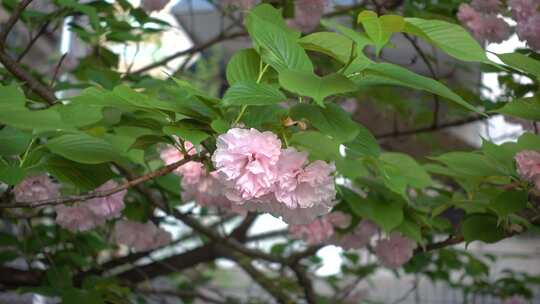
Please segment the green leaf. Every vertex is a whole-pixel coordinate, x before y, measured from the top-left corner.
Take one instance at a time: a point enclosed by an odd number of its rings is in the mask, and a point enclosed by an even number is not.
[[[345,143],[346,152],[347,156],[355,158],[368,156],[377,157],[380,155],[380,148],[378,144],[377,140],[369,130],[363,126],[357,124],[358,130],[358,134],[354,140],[350,142]]]
[[[529,98],[524,98],[515,100],[508,102],[501,108],[493,111],[497,113],[526,119],[531,120],[540,121],[540,102],[537,97],[533,97]]]
[[[441,96],[457,103],[465,108],[478,113],[482,113],[480,111],[468,103],[460,96],[438,81],[435,80],[428,77],[422,76],[400,66],[388,63],[373,63],[363,70],[352,75],[351,79],[357,84],[361,86],[381,85],[382,84],[403,86],[426,91]]]
[[[375,44],[376,48],[377,55],[383,47],[387,44],[391,36],[394,32],[398,32],[402,31],[405,25],[404,19],[400,16],[394,15],[386,15],[378,17],[376,13],[372,11],[362,11],[357,18],[357,22],[362,24],[367,34],[370,38]]]
[[[124,102],[129,105],[146,109],[151,110],[162,110],[176,112],[182,112],[182,107],[172,102],[157,99],[138,92],[132,89],[125,85],[119,85],[113,89],[113,96],[118,98]]]
[[[63,183],[71,184],[84,191],[92,190],[100,186],[115,176],[108,165],[104,164],[92,165],[83,164],[71,161],[67,159],[58,156],[54,156],[47,159],[43,166],[44,170],[48,172],[57,179]]]
[[[287,70],[282,70],[279,74],[279,82],[282,87],[290,91],[299,95],[312,97],[320,106],[324,106],[324,99],[329,96],[339,94],[355,91],[357,88],[355,84],[343,75],[339,74],[332,74],[320,77],[311,72]]]
[[[333,138],[338,142],[347,142],[353,140],[359,132],[359,127],[350,117],[350,115],[339,106],[334,104],[328,104],[323,108],[314,105],[306,104],[296,104],[290,111],[291,117],[295,120],[307,119],[310,123],[323,133]]]
[[[298,43],[298,34],[286,27],[280,12],[268,4],[262,4],[251,10],[247,16],[245,24],[250,35],[254,42],[261,48],[260,54],[264,61],[269,64],[278,71],[289,69],[307,71],[313,71],[313,66],[309,58],[302,47]]]
[[[223,104],[227,106],[236,105],[272,105],[286,100],[286,96],[279,90],[269,85],[265,84],[257,83],[253,81],[247,82],[241,81],[243,82],[238,82],[231,86],[226,92],[223,98]]]
[[[347,63],[350,57],[351,49],[353,45],[351,40],[337,33],[333,32],[317,32],[303,37],[298,41],[302,47],[307,50],[314,51],[325,54],[343,63]]]
[[[363,198],[348,188],[343,187],[339,189],[343,196],[344,200],[346,201],[356,215],[362,217],[367,218],[373,221],[387,232],[389,232],[401,224],[404,218],[402,205],[396,202],[379,201],[371,197]]]
[[[330,161],[335,160],[340,158],[339,147],[339,143],[319,132],[312,131],[302,132],[293,134],[290,143],[300,148],[300,150],[305,150],[310,153],[310,157],[314,159],[318,159]]]
[[[28,133],[7,126],[0,130],[0,156],[9,155],[17,155],[25,152],[30,143],[32,139],[32,135]]]
[[[43,110],[35,110],[31,111],[24,108],[19,110],[10,110],[0,111],[0,122],[12,126],[16,128],[25,130],[46,131],[69,130],[73,130],[73,127],[63,122],[59,113],[55,109],[51,108]]]
[[[26,98],[23,93],[18,86],[12,85],[7,86],[0,86],[0,111],[9,110],[16,110],[25,109]]]
[[[460,175],[476,177],[496,176],[502,174],[490,161],[490,160],[483,155],[473,152],[449,152],[436,157],[431,157],[431,158],[444,164],[453,171]]]
[[[26,171],[22,168],[15,166],[7,166],[1,163],[0,164],[0,181],[10,185],[15,185],[21,181],[25,176],[26,175]]]
[[[489,206],[492,209],[501,217],[505,217],[513,213],[520,211],[525,208],[526,208],[528,200],[528,194],[526,191],[510,190],[503,192],[492,200]]]
[[[177,136],[185,140],[192,142],[193,145],[197,145],[199,144],[210,136],[209,134],[201,129],[197,126],[189,123],[180,121],[175,124],[171,126],[167,126],[163,128],[163,132],[168,135],[172,135]]]
[[[226,73],[226,77],[229,85],[233,85],[238,82],[255,82],[259,75],[260,58],[256,51],[252,49],[245,49],[241,50],[234,54],[227,65]]]
[[[481,62],[489,64],[494,64],[487,57],[485,51],[478,43],[464,28],[459,25],[440,20],[428,20],[417,18],[405,18],[405,26],[404,31],[417,36],[436,46],[451,56],[460,60],[468,62]]]
[[[498,224],[497,217],[491,215],[485,214],[474,214],[467,217],[463,222],[461,226],[461,231],[467,243],[478,240],[487,243],[494,243],[504,238],[505,236],[504,230]]]
[[[401,224],[395,229],[400,232],[405,236],[416,241],[417,242],[421,244],[425,243],[424,239],[423,241],[421,230],[419,225],[410,219],[409,218],[405,218]]]
[[[540,61],[534,59],[528,56],[516,52],[512,53],[499,54],[497,55],[505,64],[522,71],[530,74],[540,80]]]
[[[100,121],[103,117],[102,111],[104,106],[97,105],[93,105],[81,103],[73,103],[71,104],[55,106],[52,108],[59,112],[62,120],[64,122],[68,125],[76,127],[82,127],[86,126],[91,125]]]
[[[111,144],[103,139],[97,138],[84,133],[79,133],[75,134],[67,134],[51,139],[46,145],[52,152],[79,163],[90,164],[97,164],[111,161],[115,161],[119,159],[119,156]]]
[[[389,152],[387,153],[382,153],[380,156],[379,168],[384,182],[387,187],[393,191],[405,197],[406,197],[406,192],[407,186],[415,188],[423,188],[432,184],[431,178],[424,168],[418,164],[415,160],[406,154]]]

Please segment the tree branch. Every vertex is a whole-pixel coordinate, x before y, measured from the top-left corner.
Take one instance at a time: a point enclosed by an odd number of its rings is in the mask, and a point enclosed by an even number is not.
[[[184,164],[190,161],[198,159],[197,157],[186,157],[184,159],[156,170],[145,175],[129,181],[115,188],[105,191],[91,191],[82,195],[75,195],[67,196],[55,199],[50,199],[32,202],[16,202],[4,204],[0,204],[0,208],[34,208],[49,205],[56,205],[79,201],[83,201],[95,198],[106,197],[118,192],[123,191],[157,177],[168,174]]]
[[[234,33],[235,34],[226,35],[220,34],[215,37],[204,43],[186,50],[177,52],[162,59],[132,72],[125,76],[134,75],[138,75],[158,67],[162,66],[179,57],[186,55],[197,53],[218,43],[228,40],[237,38],[242,37],[248,35],[244,32]]]
[[[469,117],[453,121],[452,122],[442,123],[436,126],[432,125],[427,127],[423,127],[419,128],[402,131],[397,132],[391,131],[393,132],[384,133],[376,135],[375,136],[376,139],[395,138],[431,132],[442,130],[447,128],[461,126],[470,123],[484,120],[490,118],[488,113],[488,117],[480,115],[474,116]]]

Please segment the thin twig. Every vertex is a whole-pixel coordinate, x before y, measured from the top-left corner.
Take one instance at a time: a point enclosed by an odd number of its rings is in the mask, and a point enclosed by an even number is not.
[[[20,18],[22,14],[25,9],[33,0],[22,0],[14,9],[11,13],[10,17],[6,23],[4,25],[3,29],[0,33],[0,46],[4,46],[6,42],[8,36],[10,32]]]
[[[82,195],[74,195],[53,199],[42,200],[33,202],[16,202],[4,204],[0,204],[0,208],[34,208],[49,205],[55,205],[88,200],[94,198],[106,197],[118,192],[123,191],[157,177],[168,174],[184,164],[195,159],[199,159],[196,157],[186,157],[184,159],[151,172],[145,175],[129,181],[119,186],[109,190],[103,191],[91,191]]]
[[[55,68],[54,73],[49,86],[52,87],[54,87],[54,85],[58,76],[58,74],[63,63],[68,54],[69,53],[66,53],[61,56],[61,57]]]

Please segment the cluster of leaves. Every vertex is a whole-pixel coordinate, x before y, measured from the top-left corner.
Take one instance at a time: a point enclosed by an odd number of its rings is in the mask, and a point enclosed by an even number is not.
[[[321,20],[324,30],[305,35],[288,28],[280,10],[268,4],[256,6],[245,16],[245,25],[254,47],[238,51],[227,64],[226,77],[229,86],[221,99],[181,79],[158,80],[147,76],[123,75],[118,71],[118,55],[103,46],[105,41],[115,43],[138,42],[168,26],[125,1],[95,1],[87,5],[70,0],[56,0],[62,16],[80,14],[88,17],[89,27],[72,22],[70,29],[95,50],[70,73],[76,79],[57,82],[56,91],[78,88],[79,92],[49,106],[6,75],[0,88],[0,179],[7,187],[4,204],[9,198],[9,189],[27,176],[46,172],[62,184],[62,194],[82,194],[119,175],[118,168],[128,168],[141,175],[163,166],[157,154],[163,145],[174,143],[173,136],[203,146],[210,154],[215,149],[215,137],[238,125],[272,131],[286,144],[309,152],[310,157],[335,163],[338,174],[354,187],[338,186],[338,209],[352,215],[355,222],[369,218],[386,232],[397,231],[418,242],[420,251],[427,249],[438,235],[492,243],[526,230],[539,231],[538,221],[529,216],[538,209],[537,195],[528,183],[520,180],[512,158],[521,150],[540,150],[540,137],[531,133],[523,134],[517,142],[496,145],[486,140],[478,151],[445,153],[420,162],[408,154],[381,150],[376,137],[336,103],[341,98],[377,88],[400,87],[437,96],[456,111],[480,117],[498,113],[535,121],[540,120],[540,100],[525,94],[538,89],[540,62],[535,54],[520,53],[498,54],[504,66],[492,62],[478,43],[460,26],[440,19],[406,18],[396,15],[382,15],[366,10],[355,16],[359,31],[329,20]],[[108,279],[88,278],[76,289],[72,276],[78,271],[96,267],[98,253],[112,248],[107,243],[107,228],[89,233],[72,234],[47,223],[36,223],[25,241],[3,235],[1,244],[13,249],[1,252],[2,263],[22,255],[50,265],[45,287],[37,291],[49,295],[60,295],[67,304],[85,299],[90,303],[116,302],[130,292]],[[381,50],[390,46],[390,37],[398,33],[411,35],[462,62],[485,64],[485,69],[509,75],[507,103],[492,105],[456,92],[442,82],[380,59]],[[470,292],[488,293],[503,296],[519,293],[532,296],[523,282],[535,281],[523,274],[512,274],[493,283],[487,279],[487,265],[467,252],[446,250],[416,256],[405,270],[414,273],[423,273],[433,280],[442,280]],[[149,186],[162,192],[171,206],[182,204],[178,176],[169,175],[156,178]],[[143,196],[130,190],[125,217],[141,221],[154,218],[153,209]],[[28,10],[21,17],[28,25],[40,23],[51,15]],[[344,273],[362,277],[372,273],[377,266],[354,265]],[[512,82],[512,75],[525,75],[534,83],[524,89]],[[465,271],[461,280],[455,282],[446,270]],[[324,66],[315,66],[313,58],[327,60]],[[13,7],[14,1],[4,1],[4,6]],[[22,215],[7,210],[6,215]],[[47,216],[50,210],[40,210]],[[22,210],[23,215],[34,211]]]

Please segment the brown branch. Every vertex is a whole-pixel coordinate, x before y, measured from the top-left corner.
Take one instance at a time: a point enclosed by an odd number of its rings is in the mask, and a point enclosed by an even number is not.
[[[34,92],[48,103],[53,104],[57,99],[52,90],[34,78],[31,74],[26,71],[14,60],[5,52],[6,40],[9,33],[20,17],[25,8],[33,1],[31,0],[22,0],[13,11],[2,32],[0,32],[0,63],[2,63],[6,69],[18,79],[23,82]]]
[[[310,279],[307,274],[306,270],[302,265],[298,264],[291,266],[291,267],[297,278],[299,285],[303,288],[306,302],[309,304],[316,304],[317,302],[317,297],[315,292],[313,288],[313,285]]]
[[[142,176],[129,181],[115,188],[105,191],[91,191],[82,195],[76,195],[66,196],[55,199],[50,199],[32,202],[16,202],[4,204],[0,204],[0,208],[34,208],[49,205],[55,205],[88,200],[94,198],[106,197],[118,192],[123,191],[157,177],[168,174],[184,164],[198,158],[194,157],[187,157],[182,160],[166,166]]]
[[[197,53],[203,50],[221,42],[248,35],[244,32],[237,33],[226,35],[220,34],[206,42],[202,44],[193,47],[186,50],[180,51],[164,58],[163,59],[151,64],[134,71],[125,76],[133,75],[137,75],[148,71],[158,67],[162,66],[179,57],[192,54]]]
[[[422,127],[403,131],[395,132],[394,131],[386,133],[375,135],[376,140],[377,139],[394,138],[414,135],[422,133],[426,133],[431,132],[442,130],[447,128],[461,126],[470,123],[484,120],[490,118],[488,113],[488,117],[480,115],[474,116],[469,117],[453,121],[452,122],[442,123],[436,126],[432,125],[427,127]]]
[[[11,15],[7,22],[4,25],[3,29],[0,33],[0,46],[6,45],[5,44],[8,36],[10,32],[20,18],[22,14],[25,9],[33,0],[22,0],[14,9],[11,13]]]
[[[439,79],[437,74],[426,55],[415,40],[411,36],[404,32],[403,35],[409,42],[413,47],[427,67],[433,79],[437,80]],[[436,127],[438,124],[439,118],[440,104],[440,100],[438,94],[433,94],[434,101],[434,105],[433,122],[432,126]]]

